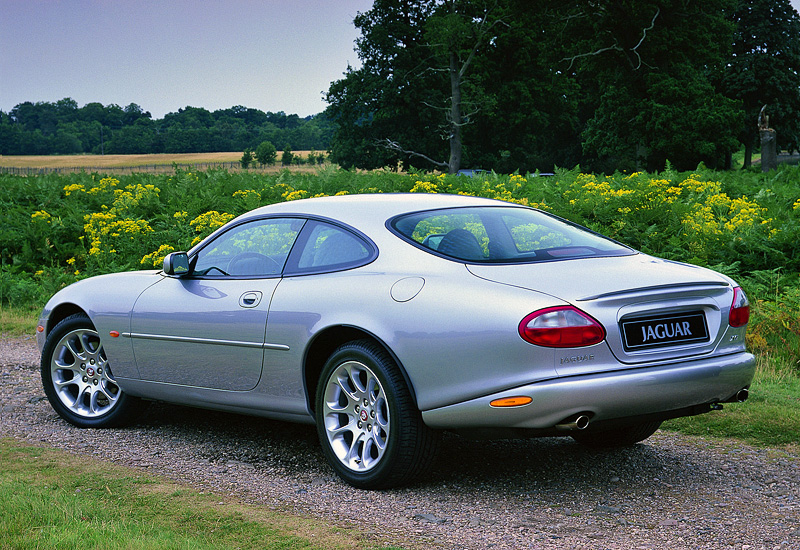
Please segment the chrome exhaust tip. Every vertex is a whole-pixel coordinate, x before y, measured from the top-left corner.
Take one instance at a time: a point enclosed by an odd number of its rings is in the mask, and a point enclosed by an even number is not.
[[[589,416],[584,414],[580,414],[567,420],[555,426],[557,430],[568,431],[578,431],[586,429],[588,427],[590,420]]]
[[[736,398],[737,402],[743,402],[747,400],[749,396],[749,389],[745,388],[741,390],[736,394]]]

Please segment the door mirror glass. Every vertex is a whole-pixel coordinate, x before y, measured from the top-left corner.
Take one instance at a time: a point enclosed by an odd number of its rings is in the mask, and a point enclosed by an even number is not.
[[[179,277],[187,275],[190,272],[188,254],[185,252],[174,252],[167,255],[164,260],[163,266],[163,270],[165,274],[170,276]]]

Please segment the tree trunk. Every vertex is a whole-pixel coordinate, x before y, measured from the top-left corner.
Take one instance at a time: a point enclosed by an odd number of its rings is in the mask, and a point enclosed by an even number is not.
[[[764,128],[760,130],[761,148],[761,162],[762,172],[767,172],[776,169],[778,164],[777,159],[777,147],[776,134],[775,130],[768,128]]]
[[[454,52],[450,52],[449,58],[450,62],[449,70],[451,87],[450,133],[449,143],[450,145],[450,153],[448,169],[449,173],[453,174],[457,173],[461,166],[462,154],[462,125],[461,100],[461,80],[457,57]]]
[[[745,146],[744,154],[743,169],[751,168],[752,163],[753,146],[752,142],[745,142]]]

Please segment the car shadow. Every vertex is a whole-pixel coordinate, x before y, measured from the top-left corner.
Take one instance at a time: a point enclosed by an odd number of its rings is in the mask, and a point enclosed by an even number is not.
[[[665,448],[650,440],[626,448],[598,450],[581,446],[568,437],[503,440],[474,440],[445,432],[439,455],[431,471],[410,488],[399,490],[432,489],[446,492],[454,488],[477,492],[507,487],[512,493],[554,491],[610,490],[633,484],[640,480],[660,480],[678,483],[686,476],[710,476],[705,471],[714,467],[693,464],[681,453]],[[257,468],[294,476],[301,482],[335,477],[322,454],[314,426],[158,403],[153,405],[133,429],[145,430],[151,435],[171,439],[184,437],[195,442],[198,457],[211,463],[244,462]]]

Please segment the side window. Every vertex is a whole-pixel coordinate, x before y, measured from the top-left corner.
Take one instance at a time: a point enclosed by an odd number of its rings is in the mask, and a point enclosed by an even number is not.
[[[293,245],[304,224],[304,220],[292,218],[272,218],[250,221],[232,228],[219,236],[198,252],[193,273],[198,276],[219,277],[268,277],[280,275]]]
[[[342,269],[355,266],[365,262],[370,258],[372,253],[370,247],[360,238],[346,230],[326,223],[317,222],[311,230],[308,239],[300,256],[297,267],[301,271],[312,271],[328,269]]]

